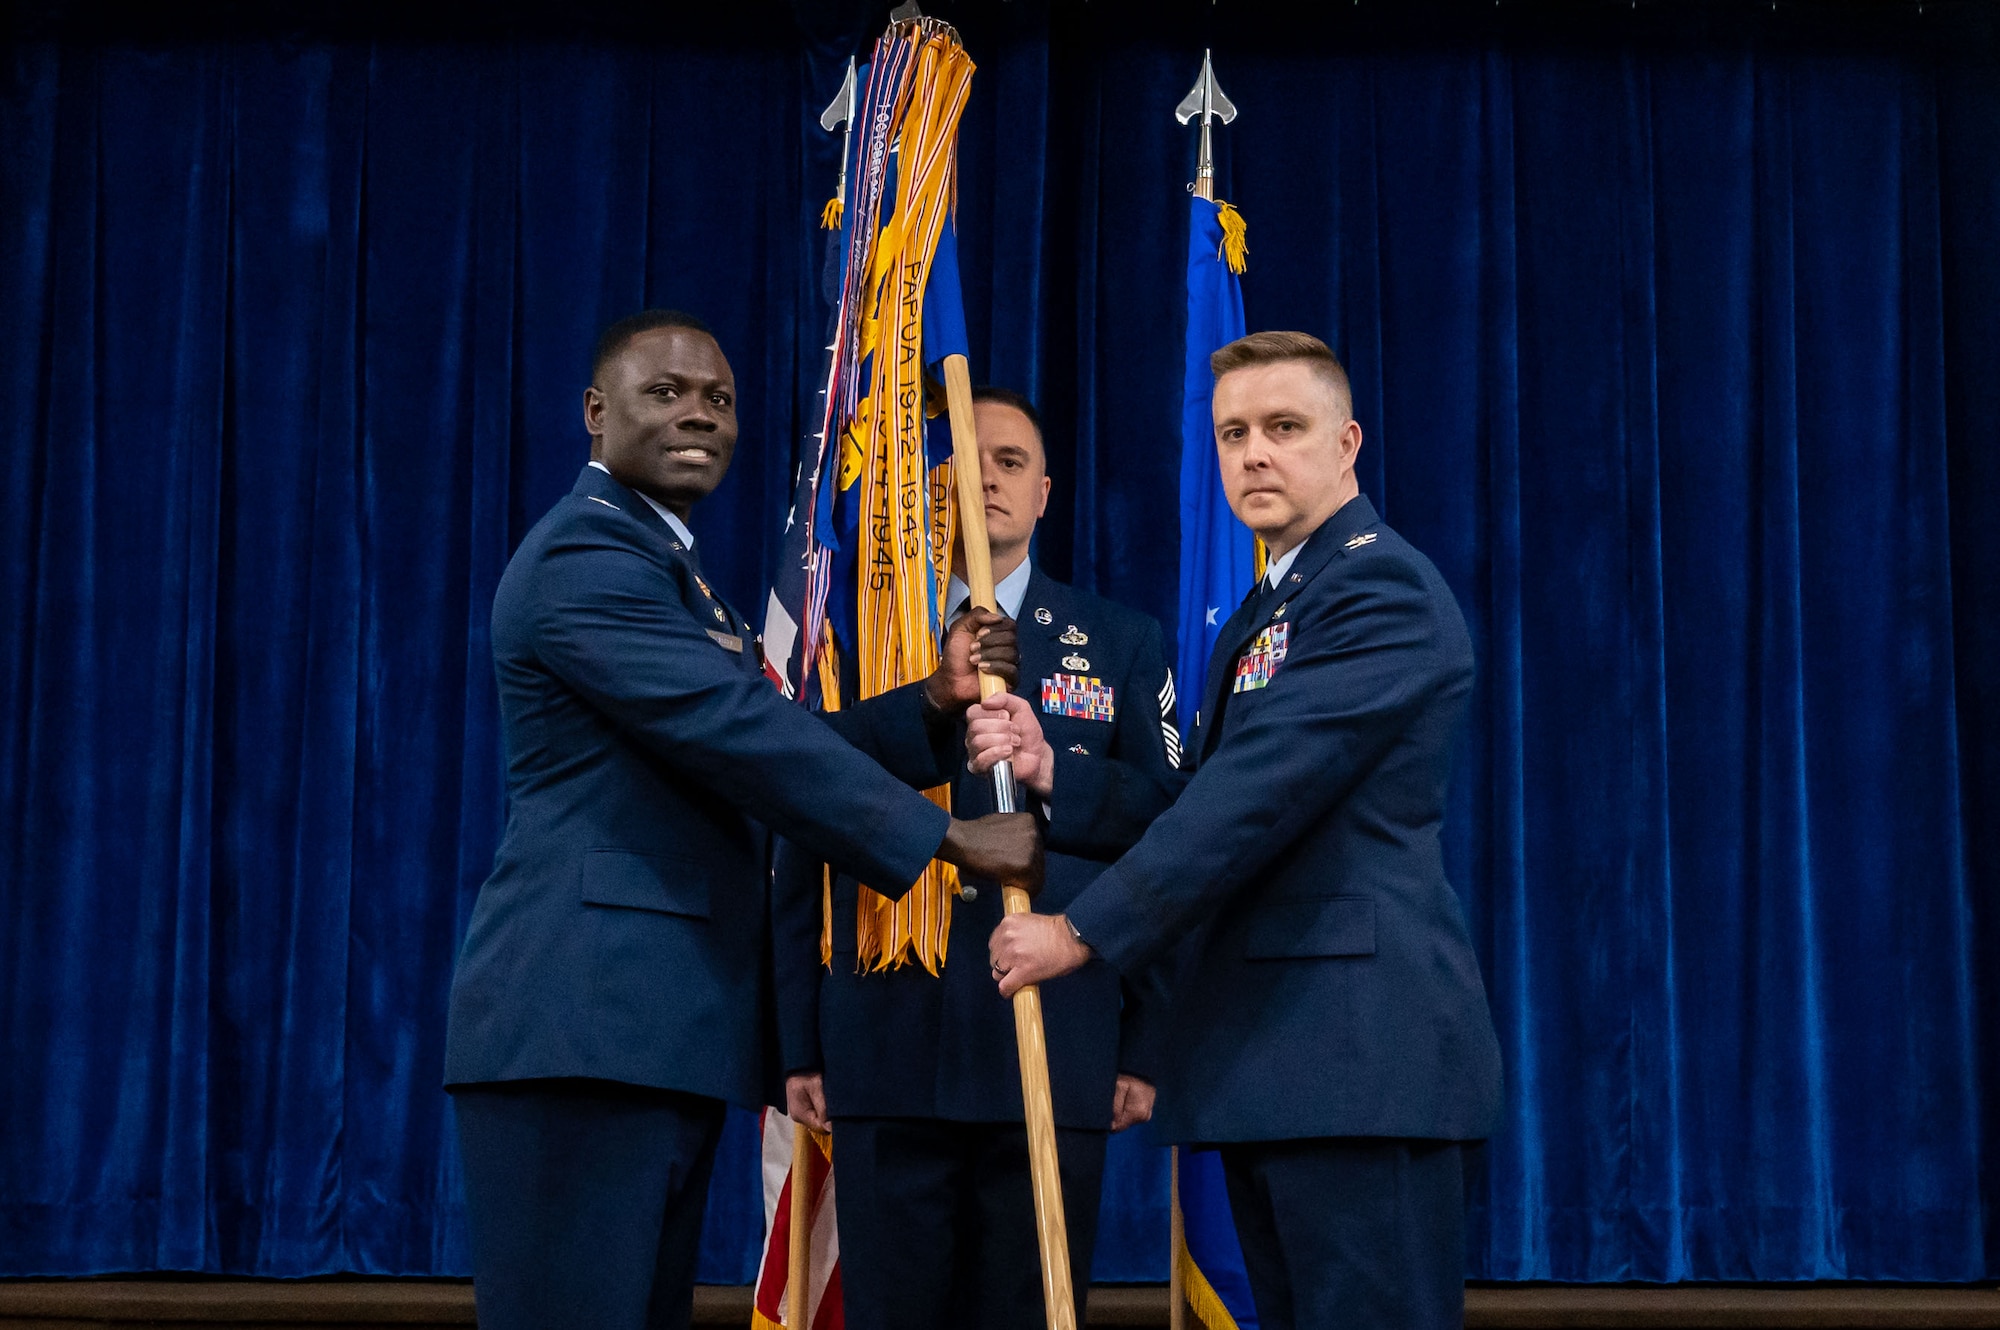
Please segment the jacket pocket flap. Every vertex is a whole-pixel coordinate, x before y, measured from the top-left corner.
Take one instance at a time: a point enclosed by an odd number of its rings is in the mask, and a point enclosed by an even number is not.
[[[1249,925],[1245,956],[1251,959],[1308,958],[1373,955],[1376,950],[1376,902],[1367,896],[1337,896],[1324,898],[1270,902],[1260,907]]]
[[[710,918],[711,909],[709,876],[688,863],[665,856],[630,851],[602,849],[585,852],[580,875],[580,897],[584,903],[655,911],[703,919]]]

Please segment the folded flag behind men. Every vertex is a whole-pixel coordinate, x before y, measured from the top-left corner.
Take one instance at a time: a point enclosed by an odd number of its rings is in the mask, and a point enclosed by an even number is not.
[[[1187,272],[1188,304],[1182,426],[1180,632],[1177,675],[1181,682],[1183,731],[1191,728],[1220,623],[1231,614],[1261,568],[1251,533],[1232,513],[1222,489],[1215,448],[1211,406],[1213,383],[1208,356],[1246,331],[1238,272],[1242,270],[1243,221],[1229,205],[1197,195],[1190,200],[1190,237]],[[1208,1330],[1255,1330],[1257,1322],[1217,1151],[1175,1151],[1179,1241],[1172,1257],[1186,1301]]]

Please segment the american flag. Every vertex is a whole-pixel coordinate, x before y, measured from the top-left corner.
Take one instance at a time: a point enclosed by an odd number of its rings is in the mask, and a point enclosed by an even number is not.
[[[756,1282],[752,1322],[753,1330],[775,1330],[785,1326],[793,1217],[801,1214],[806,1227],[808,1252],[804,1325],[810,1330],[845,1330],[829,1138],[812,1134],[806,1154],[807,1185],[803,1201],[793,1193],[795,1125],[783,1112],[766,1108],[762,1124],[762,1169],[765,1209],[765,1244]]]
[[[893,25],[870,61],[855,72],[856,87],[862,91],[846,151],[847,196],[838,228],[829,233],[821,286],[831,308],[815,412],[799,450],[792,502],[785,522],[784,549],[767,604],[763,640],[766,673],[787,697],[809,705],[816,701],[816,668],[827,621],[829,593],[841,544],[834,515],[843,433],[855,416],[861,364],[867,353],[860,343],[860,311],[889,165],[882,141],[899,99],[908,91],[915,44],[895,38]]]
[[[831,520],[835,477],[829,469],[837,456],[838,428],[829,391],[836,368],[835,344],[828,345],[820,379],[817,430],[802,442],[784,534],[784,549],[767,602],[763,637],[765,673],[787,698],[810,704],[818,654],[837,543]],[[838,262],[840,238],[838,232],[829,242],[829,264]]]

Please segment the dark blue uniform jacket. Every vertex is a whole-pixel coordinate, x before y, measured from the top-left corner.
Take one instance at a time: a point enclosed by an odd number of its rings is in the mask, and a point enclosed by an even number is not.
[[[1196,768],[1178,798],[1068,910],[1072,922],[1103,957],[1130,974],[1182,943],[1155,1121],[1163,1139],[1214,1143],[1354,1136],[1478,1139],[1492,1132],[1502,1107],[1499,1049],[1459,900],[1445,878],[1439,836],[1455,736],[1473,679],[1473,659],[1462,615],[1436,569],[1356,497],[1312,534],[1275,590],[1259,588],[1223,627],[1188,753]],[[1106,789],[1083,814],[1107,835],[1125,834],[1154,811],[1143,791]]]
[[[1002,915],[1001,893],[992,883],[976,882],[977,899],[953,901],[946,965],[935,978],[914,962],[886,971],[856,972],[856,881],[845,875],[834,880],[831,970],[820,964],[822,875],[815,855],[781,843],[774,887],[781,1050],[789,1071],[823,1069],[833,1116],[907,1117],[968,1122],[1019,1122],[1023,1114],[1013,1014],[989,973],[987,941]],[[1179,738],[1162,721],[1171,715],[1172,694],[1159,626],[1148,617],[1052,580],[1032,571],[1018,618],[1021,661],[1017,691],[1034,705],[1057,760],[1053,837],[1062,836],[1071,853],[1051,853],[1036,911],[1057,914],[1127,845],[1064,813],[1099,801],[1104,785],[1151,791],[1156,805],[1164,805]],[[1059,1126],[1102,1130],[1109,1125],[1115,1078],[1120,1070],[1154,1079],[1160,1002],[1146,1000],[1145,982],[1123,985],[1111,966],[1097,962],[1042,989],[1054,1107]],[[961,752],[954,764],[954,812],[963,818],[993,811],[990,778],[968,773]],[[1104,692],[1062,696],[1057,675],[1097,680]],[[1120,802],[1130,807],[1145,797],[1128,793]]]
[[[595,1077],[757,1104],[769,1086],[761,1042],[768,1033],[767,826],[895,895],[902,893],[941,843],[948,816],[911,789],[946,761],[952,727],[927,735],[916,685],[825,721],[784,700],[761,673],[751,628],[711,592],[665,522],[635,493],[587,466],[572,492],[532,529],[509,564],[494,601],[493,642],[508,768],[509,818],[492,873],[480,890],[452,986],[446,1057],[447,1084],[553,1077]]]

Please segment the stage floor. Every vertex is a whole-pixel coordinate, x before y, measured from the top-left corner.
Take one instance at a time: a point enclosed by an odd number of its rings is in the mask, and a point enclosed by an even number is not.
[[[302,1327],[337,1327],[341,1330],[417,1330],[474,1325],[471,1287],[464,1281],[356,1279],[269,1281],[186,1278],[101,1277],[92,1279],[0,1281],[0,1330],[162,1330],[224,1325],[234,1330],[298,1330]],[[2000,1330],[2000,1287],[1924,1288],[1840,1285],[1776,1286],[1512,1286],[1469,1286],[1466,1325],[1479,1330]],[[1090,1326],[1167,1326],[1167,1293],[1162,1287],[1099,1286],[1091,1295]],[[751,1299],[748,1288],[705,1287],[697,1291],[696,1325],[746,1327]]]

